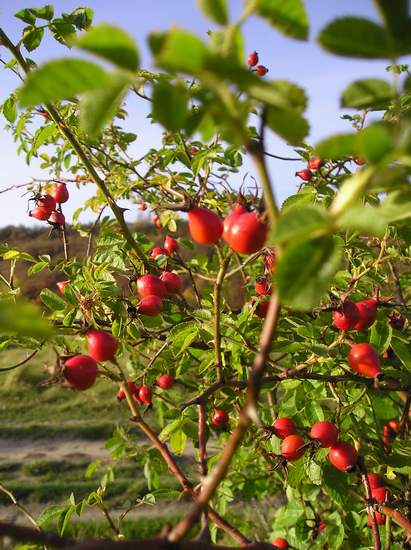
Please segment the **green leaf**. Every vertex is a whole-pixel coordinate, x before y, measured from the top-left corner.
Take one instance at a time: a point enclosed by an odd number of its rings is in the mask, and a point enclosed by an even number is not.
[[[17,115],[16,100],[14,95],[12,95],[3,103],[2,110],[5,117],[10,123],[14,123],[17,117]]]
[[[51,5],[45,5],[44,7],[40,8],[30,8],[30,11],[38,18],[50,21],[53,18],[54,14],[54,7]]]
[[[179,71],[191,73],[197,73],[199,69],[203,66],[209,54],[208,47],[196,36],[178,28],[174,28],[167,33],[152,33],[149,37],[149,43],[151,50],[155,56],[156,65],[171,71]]]
[[[27,8],[21,10],[15,14],[15,17],[31,25],[34,25],[36,21],[36,18],[33,13],[31,9]]]
[[[404,190],[400,190],[389,193],[386,199],[382,204],[380,208],[381,214],[387,222],[396,222],[405,220],[411,217],[411,190],[406,189]]]
[[[186,445],[187,441],[187,437],[185,433],[181,428],[177,430],[172,432],[170,439],[170,446],[173,452],[177,455],[181,456],[184,452]]]
[[[50,290],[46,288],[40,292],[40,297],[42,302],[50,309],[54,311],[60,311],[65,309],[67,304],[62,298],[55,293]]]
[[[356,149],[359,155],[364,158],[373,163],[377,163],[380,161],[394,149],[393,139],[387,124],[381,123],[376,123],[365,128],[358,133],[356,139]]]
[[[94,13],[92,9],[87,7],[80,7],[73,10],[69,16],[69,18],[73,24],[79,29],[85,29],[89,28],[92,23]]]
[[[396,2],[392,2],[389,0],[374,0],[382,17],[391,39],[395,44],[398,54],[403,55],[411,52],[411,21],[408,0],[396,0]]]
[[[80,103],[80,113],[79,118],[81,127],[85,133],[92,137],[96,137],[101,132],[103,128],[115,115],[118,111],[124,98],[127,93],[132,81],[128,75],[120,72],[111,75],[111,81],[103,88],[85,93]]]
[[[56,100],[69,98],[86,91],[101,88],[109,82],[109,74],[99,66],[94,63],[80,59],[62,59],[60,60],[52,61],[45,64],[35,71],[29,74],[24,85],[20,90],[19,99],[20,105],[24,107],[32,107],[38,104]]]
[[[215,22],[221,25],[226,25],[228,22],[228,8],[226,0],[198,0],[198,4],[205,15]]]
[[[44,34],[44,28],[29,27],[24,30],[23,35],[22,41],[26,49],[30,52],[36,49],[40,44]]]
[[[411,371],[411,353],[407,345],[402,341],[398,338],[394,337],[391,341],[391,345],[395,354],[409,371]]]
[[[279,94],[283,96],[290,108],[297,110],[298,112],[302,112],[306,109],[308,100],[305,90],[301,87],[289,81],[285,80],[272,80],[267,83],[271,89],[271,91],[275,91]]]
[[[387,225],[387,220],[382,214],[381,207],[375,208],[367,205],[359,204],[345,209],[341,215],[337,220],[338,227],[345,230],[356,231],[362,234],[373,236],[382,237]]]
[[[186,87],[182,84],[173,84],[166,80],[160,80],[154,88],[152,97],[153,105],[152,115],[154,119],[158,121],[167,129],[176,132],[182,128],[188,115],[188,109],[187,105],[188,99],[188,93]]]
[[[315,146],[315,153],[319,158],[332,160],[335,159],[339,159],[356,154],[356,134],[352,133],[353,134],[338,134],[323,140]]]
[[[277,226],[273,228],[270,236],[269,243],[284,243],[288,241],[295,241],[299,239],[306,239],[314,235],[318,236],[327,232],[328,228],[326,212],[321,207],[313,205],[287,212],[279,217]]]
[[[138,68],[139,64],[139,54],[135,42],[131,36],[120,28],[106,24],[100,24],[91,29],[74,41],[74,44],[78,47],[103,58],[122,68],[135,72]]]
[[[281,210],[281,215],[304,207],[315,203],[317,198],[317,194],[316,190],[309,186],[305,186],[296,194],[289,197],[282,203]]]
[[[262,17],[268,20],[271,25],[284,34],[293,38],[303,40],[307,40],[308,36],[308,16],[302,0],[258,0],[257,5],[257,13]]]
[[[354,17],[343,17],[345,18],[336,19],[327,25],[319,34],[318,39],[321,46],[328,51],[337,55],[357,58],[378,59],[386,59],[391,57],[391,49],[388,42],[386,34],[381,26],[371,20]]]
[[[377,321],[372,325],[370,338],[370,342],[378,351],[381,356],[386,350],[387,350],[391,343],[392,335],[393,333],[392,328],[386,319],[385,321]]]
[[[267,110],[267,124],[272,130],[283,138],[289,143],[293,145],[299,145],[308,134],[309,132],[309,126],[306,120],[296,111],[279,109],[278,109],[272,107]]]
[[[370,108],[375,110],[384,109],[386,108],[389,101],[395,97],[395,90],[389,82],[381,79],[363,79],[352,82],[343,92],[341,98],[341,106],[343,107],[359,109],[366,109]]]
[[[342,255],[340,240],[329,236],[325,236],[293,244],[285,249],[277,265],[276,278],[282,303],[297,310],[309,310],[316,306],[327,291],[334,275],[340,266]]]

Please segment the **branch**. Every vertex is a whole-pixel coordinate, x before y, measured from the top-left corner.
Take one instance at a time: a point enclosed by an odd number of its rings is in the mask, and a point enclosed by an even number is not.
[[[302,363],[294,368],[287,370],[280,374],[263,377],[261,381],[262,385],[267,385],[276,382],[280,382],[291,379],[304,380],[318,380],[330,383],[353,381],[373,389],[383,391],[411,391],[410,385],[402,385],[395,381],[376,380],[352,374],[347,373],[343,375],[325,375],[317,373],[301,372],[301,368],[306,368],[307,363]],[[183,403],[179,406],[183,410],[189,406],[196,405],[203,403],[212,395],[219,390],[225,387],[230,387],[236,389],[245,389],[247,386],[247,382],[239,380],[224,380],[226,381],[217,382],[211,385],[203,392],[189,401]]]
[[[144,540],[138,540],[116,541],[100,539],[76,542],[68,538],[61,537],[53,533],[46,533],[37,531],[31,528],[24,527],[2,522],[0,522],[0,536],[9,537],[14,540],[50,545],[56,548],[70,548],[70,550],[232,550],[232,547],[218,545],[197,541],[184,541],[180,543],[172,543],[159,537],[154,539]],[[272,550],[274,546],[268,543],[254,543],[247,546],[253,550]]]
[[[392,518],[392,520],[402,527],[407,533],[411,535],[411,524],[400,512],[389,507],[385,505],[378,505],[378,511],[383,514],[387,516]]]
[[[179,541],[190,530],[214,494],[218,486],[226,474],[235,453],[239,447],[252,420],[257,420],[257,402],[262,382],[262,378],[270,351],[273,337],[278,321],[280,312],[280,306],[277,293],[273,293],[271,297],[268,311],[260,338],[260,349],[255,358],[249,377],[246,402],[240,413],[239,421],[226,446],[218,463],[209,477],[196,503],[190,513],[178,523],[169,536],[169,541]]]
[[[24,541],[36,543],[46,546],[52,546],[56,548],[72,548],[73,541],[69,539],[64,539],[58,535],[27,527],[19,526],[0,521],[0,536],[6,536],[14,540]]]

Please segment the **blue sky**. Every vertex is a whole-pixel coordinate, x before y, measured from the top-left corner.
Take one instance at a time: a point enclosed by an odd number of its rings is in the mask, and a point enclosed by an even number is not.
[[[349,124],[340,118],[343,113],[339,107],[339,93],[353,80],[365,77],[385,77],[385,61],[366,61],[342,58],[328,54],[320,49],[315,40],[316,35],[325,24],[337,16],[358,15],[378,19],[371,0],[355,0],[333,1],[305,0],[311,22],[309,43],[291,40],[281,35],[259,18],[253,17],[244,25],[244,32],[247,51],[258,50],[262,63],[270,68],[269,77],[287,79],[305,87],[309,100],[308,116],[311,126],[309,142],[314,143],[320,139],[336,132],[349,129]],[[125,28],[137,41],[142,55],[142,67],[150,69],[150,55],[146,45],[146,38],[149,32],[155,30],[164,30],[175,24],[192,31],[205,38],[207,30],[213,28],[213,24],[203,17],[194,0],[90,0],[84,3],[71,0],[58,0],[54,2],[56,13],[71,10],[80,5],[86,5],[94,9],[94,23],[109,22]],[[18,157],[12,136],[3,129],[3,116],[0,120],[0,189],[29,181],[30,177],[47,178],[48,174],[40,169],[35,162],[28,168],[23,157]],[[144,102],[130,96],[128,103],[129,116],[126,127],[139,135],[133,151],[137,155],[141,155],[150,147],[160,143],[161,130],[147,122]],[[19,189],[0,195],[0,226],[11,224],[23,224],[36,225],[40,224],[26,216],[27,200]],[[298,182],[294,174],[302,166],[298,163],[287,163],[269,159],[269,166],[279,201],[295,192]],[[40,6],[46,4],[17,0],[2,0],[0,7],[0,24],[13,40],[17,41],[24,24],[12,16],[23,7]],[[70,54],[67,50],[47,37],[39,49],[30,55],[38,62]],[[65,210],[68,221],[71,215],[94,190],[90,183],[88,188],[73,190],[71,199]],[[17,84],[13,75],[0,67],[0,103]],[[292,155],[292,149],[274,136],[269,137],[267,150],[281,155]],[[231,13],[234,18],[239,14],[242,4],[241,0],[230,0]],[[139,214],[134,206],[127,216],[129,221],[134,221]],[[251,165],[246,161],[244,172],[253,173]],[[94,216],[82,215],[81,221],[87,221]],[[0,47],[0,54],[5,60],[7,55]]]

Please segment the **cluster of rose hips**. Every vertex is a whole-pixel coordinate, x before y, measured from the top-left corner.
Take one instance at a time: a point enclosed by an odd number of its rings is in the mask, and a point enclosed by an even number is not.
[[[145,404],[150,405],[152,402],[152,391],[150,387],[146,385],[139,385],[135,382],[130,379],[127,383],[128,389],[130,393],[133,400],[140,404]],[[174,376],[170,374],[163,374],[155,381],[155,385],[162,389],[166,390],[172,388],[175,382]],[[123,401],[126,397],[125,391],[121,389],[117,392],[117,396],[118,401]]]
[[[69,195],[66,184],[63,182],[58,182],[54,187],[50,195],[42,195],[35,198],[36,206],[29,212],[29,216],[41,221],[47,221],[51,226],[58,227],[64,225],[65,219],[61,211],[56,210],[58,204],[60,205],[68,201]]]
[[[63,375],[71,387],[78,390],[86,390],[94,384],[98,374],[97,361],[112,361],[118,348],[118,343],[116,338],[111,334],[101,330],[93,329],[89,329],[86,334],[88,355],[77,355],[69,358],[64,363]]]
[[[162,229],[163,226],[159,217],[157,214],[153,214],[152,216],[152,220],[154,224],[157,229]],[[148,207],[146,203],[145,202],[141,202],[143,203],[140,203],[139,208],[140,211],[146,211]]]
[[[353,471],[358,460],[358,455],[356,450],[351,444],[339,440],[339,433],[337,427],[332,423],[328,421],[321,421],[314,424],[311,428],[309,435],[311,442],[306,442],[298,433],[298,429],[293,419],[285,417],[280,417],[269,427],[265,428],[269,433],[277,436],[282,440],[281,447],[281,457],[287,461],[295,461],[302,457],[305,451],[309,448],[315,447],[329,448],[329,460],[336,468],[344,472],[349,472]]]
[[[242,204],[236,203],[231,211],[223,221],[216,213],[215,213],[204,207],[194,206],[188,210],[188,225],[191,237],[196,242],[200,244],[215,244],[221,237],[236,253],[249,254],[255,253],[263,247],[267,237],[268,229],[268,225],[263,216],[261,216],[255,211],[250,211]]]
[[[314,175],[313,172],[320,170],[321,167],[324,166],[325,162],[317,157],[314,157],[309,160],[306,168],[302,169],[294,174],[302,180],[306,182],[310,181]],[[353,161],[359,166],[361,166],[366,162],[358,157],[353,157]]]
[[[269,72],[268,68],[263,65],[258,64],[259,62],[259,57],[257,52],[255,51],[254,51],[248,55],[247,58],[247,64],[251,70],[252,69],[258,76],[264,76]]]
[[[313,171],[318,171],[325,163],[325,162],[318,158],[314,157],[310,159],[309,159],[307,167],[297,172],[296,173],[297,176],[304,181],[309,181],[312,179],[313,175]]]
[[[338,310],[333,311],[333,325],[337,328],[344,331],[353,330],[368,330],[375,321],[377,314],[377,309],[378,303],[377,299],[373,297],[356,303],[346,299]]]
[[[378,302],[375,297],[355,303],[348,300],[344,301],[340,308],[333,312],[333,324],[336,328],[346,331],[354,329],[360,331],[369,329],[376,319]],[[350,350],[348,357],[348,361],[351,368],[356,372],[364,376],[372,378],[378,376],[381,372],[380,360],[377,352],[369,343],[359,343],[353,345]]]
[[[183,287],[183,282],[179,275],[170,271],[163,271],[160,277],[152,274],[146,274],[138,277],[136,283],[137,291],[141,299],[137,307],[137,311],[143,315],[152,316],[156,316],[163,310],[163,299],[171,296],[181,291]],[[155,260],[160,256],[169,256],[175,252],[179,246],[178,242],[171,236],[167,236],[164,243],[164,247],[154,247],[150,254],[150,258]]]
[[[265,318],[267,314],[269,303],[268,299],[263,298],[270,296],[272,292],[271,283],[271,275],[275,270],[275,261],[276,257],[274,249],[268,249],[263,258],[264,264],[264,276],[258,277],[257,278],[254,286],[257,296],[250,299],[248,303],[250,309],[254,308],[256,300],[259,300],[255,310],[256,315],[261,318]]]

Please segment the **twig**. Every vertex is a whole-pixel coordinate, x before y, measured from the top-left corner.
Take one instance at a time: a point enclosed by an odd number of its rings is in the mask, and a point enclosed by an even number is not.
[[[91,227],[90,230],[87,247],[86,253],[86,257],[89,257],[91,252],[92,242],[96,228],[107,205],[104,205],[101,209],[95,221]]]
[[[24,359],[18,363],[10,367],[8,367],[0,369],[0,372],[5,372],[13,370],[23,365],[33,358],[40,350],[42,345],[44,344],[44,341],[40,343],[40,348],[35,350],[32,352]]]
[[[371,490],[363,457],[359,455],[358,465],[360,472],[361,481],[364,488],[367,510],[368,514],[371,519],[371,524],[373,536],[374,544],[374,550],[381,550],[381,544],[378,527],[376,522],[375,513],[373,506],[373,499]]]

